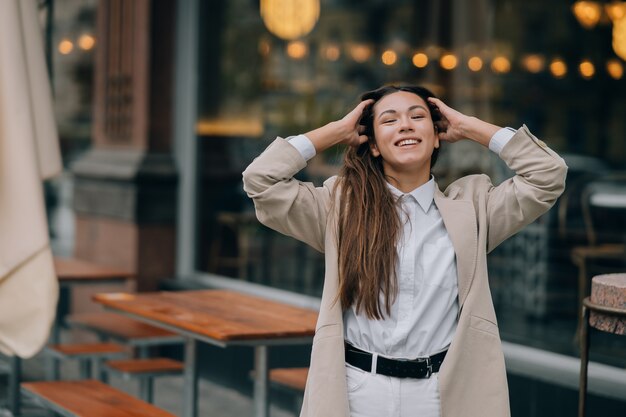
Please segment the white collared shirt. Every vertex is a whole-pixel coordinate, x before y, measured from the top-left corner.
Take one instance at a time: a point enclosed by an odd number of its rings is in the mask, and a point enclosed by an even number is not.
[[[403,193],[388,183],[392,194],[398,197],[398,210],[402,225],[401,237],[396,246],[398,254],[396,269],[398,284],[398,294],[391,308],[391,314],[380,321],[369,319],[362,310],[358,315],[354,305],[344,311],[344,337],[346,341],[361,349],[389,357],[409,359],[433,355],[446,349],[450,344],[456,330],[459,307],[456,257],[453,246],[438,209],[434,203],[435,181],[432,176],[428,182],[409,193]],[[488,147],[498,154],[513,136],[515,129],[504,128],[493,134]],[[315,155],[315,149],[311,141],[303,134],[288,139],[307,161]],[[381,293],[381,305],[384,306],[384,295]]]

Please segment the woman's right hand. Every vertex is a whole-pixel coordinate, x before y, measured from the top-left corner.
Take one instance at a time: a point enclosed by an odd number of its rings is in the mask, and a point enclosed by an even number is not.
[[[358,146],[368,140],[367,136],[363,134],[364,132],[364,126],[360,125],[359,122],[365,107],[373,103],[372,99],[361,102],[351,111],[341,119],[330,123],[305,134],[311,141],[315,148],[317,153],[322,152],[332,146],[340,143],[350,146]]]
[[[365,130],[365,127],[359,123],[364,110],[367,106],[372,104],[375,100],[369,99],[361,102],[351,111],[347,114],[339,121],[342,130],[344,131],[342,140],[339,142],[349,146],[357,147],[368,140],[367,135],[363,134]]]

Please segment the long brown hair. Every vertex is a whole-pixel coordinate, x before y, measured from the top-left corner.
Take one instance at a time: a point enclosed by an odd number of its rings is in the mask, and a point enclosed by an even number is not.
[[[350,148],[346,151],[340,175],[340,191],[338,229],[339,291],[338,296],[344,309],[356,304],[357,313],[364,309],[368,319],[383,319],[383,311],[380,295],[384,295],[384,310],[388,316],[397,293],[397,281],[395,268],[397,259],[396,245],[400,235],[401,222],[397,209],[397,200],[388,188],[381,157],[373,157],[369,147],[375,143],[373,123],[373,107],[383,96],[400,91],[414,93],[423,99],[429,107],[433,122],[440,120],[440,115],[426,98],[435,96],[428,89],[416,86],[386,86],[362,94],[361,100],[373,99],[374,103],[364,109],[361,121],[369,141],[355,148]],[[436,161],[439,148],[435,148],[431,158],[431,169]]]

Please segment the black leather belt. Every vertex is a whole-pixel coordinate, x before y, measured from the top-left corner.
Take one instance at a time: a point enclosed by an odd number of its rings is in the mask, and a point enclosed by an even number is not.
[[[448,350],[442,352],[426,358],[420,358],[411,360],[405,359],[392,359],[378,355],[376,369],[377,374],[400,378],[429,378],[434,373],[438,372]],[[345,342],[345,361],[349,364],[368,372],[371,372],[372,360],[373,355],[349,344]]]

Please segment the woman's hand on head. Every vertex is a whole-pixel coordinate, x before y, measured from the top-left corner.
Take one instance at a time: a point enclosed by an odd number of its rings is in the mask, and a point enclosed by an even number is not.
[[[441,116],[441,120],[435,123],[437,130],[439,139],[448,142],[454,142],[468,138],[467,129],[468,126],[471,122],[472,117],[466,115],[448,106],[442,100],[432,97],[428,98],[430,104],[435,106]]]
[[[441,116],[441,121],[435,123],[437,127],[438,135],[439,139],[448,142],[455,142],[464,139],[469,139],[488,147],[492,137],[501,127],[481,120],[476,117],[468,116],[449,107],[442,101],[433,97],[428,98],[431,105],[434,105]]]
[[[360,122],[363,112],[366,107],[374,102],[372,99],[362,101],[351,111],[340,120],[337,123],[341,133],[340,134],[342,138],[339,143],[356,147],[363,143],[367,142],[368,138],[364,133],[365,131],[365,126],[361,125]]]
[[[358,146],[368,140],[367,136],[364,134],[365,128],[359,124],[364,108],[373,103],[373,100],[366,100],[361,102],[351,111],[341,119],[330,123],[306,133],[306,136],[310,139],[314,146],[318,154],[336,144],[345,144],[351,146]]]

